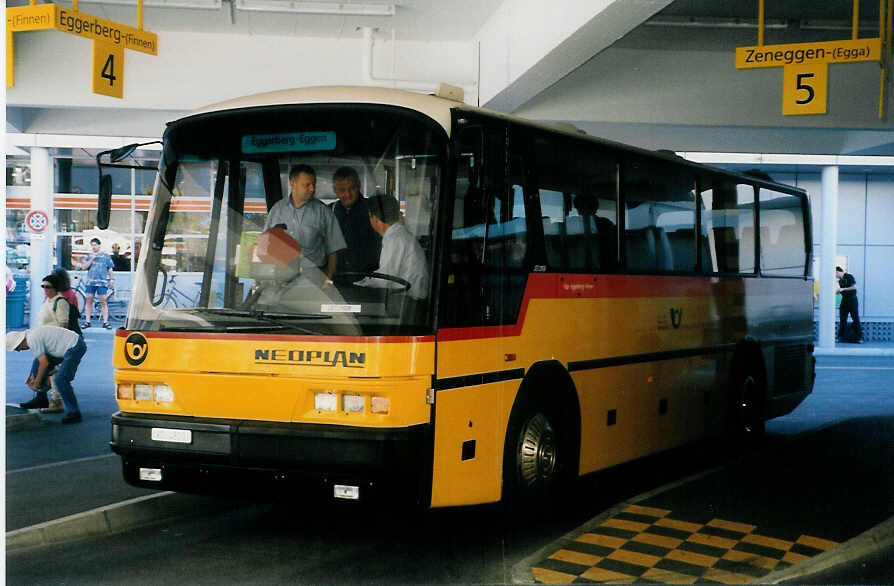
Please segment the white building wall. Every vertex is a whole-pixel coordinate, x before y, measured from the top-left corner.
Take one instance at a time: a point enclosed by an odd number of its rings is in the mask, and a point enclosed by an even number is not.
[[[894,321],[894,265],[894,175],[877,175],[868,177],[867,186],[867,225],[866,238],[867,242],[865,270],[865,315],[870,316],[884,316]]]
[[[847,257],[845,269],[857,279],[861,320],[894,322],[894,175],[841,173],[839,177],[838,240],[837,255]],[[822,263],[820,246],[822,221],[821,216],[820,177],[818,173],[783,174],[770,172],[775,180],[796,185],[807,190],[811,197],[811,208],[813,229],[814,257]]]

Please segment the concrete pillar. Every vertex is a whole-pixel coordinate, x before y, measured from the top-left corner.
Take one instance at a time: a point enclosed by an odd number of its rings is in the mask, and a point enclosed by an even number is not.
[[[31,195],[30,210],[40,210],[48,214],[49,224],[43,233],[30,233],[30,258],[29,262],[30,280],[30,327],[36,327],[38,310],[45,298],[41,285],[43,279],[52,269],[52,249],[55,242],[55,221],[53,195],[53,162],[47,147],[32,147],[30,160],[31,182]]]
[[[832,348],[835,344],[835,322],[837,318],[835,304],[835,264],[837,245],[838,204],[839,171],[837,166],[827,166],[822,169],[821,198],[822,220],[821,251],[819,273],[818,277],[820,281],[819,300],[819,335],[818,346],[822,348]]]

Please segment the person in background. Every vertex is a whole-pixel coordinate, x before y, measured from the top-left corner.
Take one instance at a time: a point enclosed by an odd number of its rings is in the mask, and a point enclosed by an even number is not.
[[[26,385],[36,392],[46,385],[46,381],[53,365],[58,368],[53,380],[54,386],[60,392],[67,412],[61,420],[63,424],[76,423],[82,420],[77,400],[71,383],[75,376],[79,365],[86,351],[86,345],[82,336],[70,330],[51,325],[44,325],[29,330],[9,332],[6,338],[6,346],[9,351],[21,351],[32,349],[37,363],[36,371],[33,367],[26,381]]]
[[[343,272],[367,273],[375,271],[378,265],[381,246],[381,240],[372,227],[369,221],[369,212],[367,201],[360,192],[360,179],[356,170],[350,167],[340,167],[333,175],[333,184],[337,200],[331,206],[348,247],[338,252],[338,271]]]
[[[107,298],[108,289],[114,283],[113,262],[109,254],[100,251],[101,241],[97,238],[93,238],[90,242],[93,252],[86,257],[84,261],[80,264],[80,268],[87,270],[87,283],[85,287],[85,320],[81,327],[86,328],[90,327],[94,295],[98,296],[104,329],[110,329]]]
[[[78,307],[77,297],[74,290],[71,287],[71,282],[69,273],[64,268],[60,267],[52,271],[52,273],[57,279],[59,289],[58,290],[60,295],[67,300],[72,307]]]
[[[112,246],[112,253],[111,258],[113,262],[113,270],[121,272],[130,272],[130,259],[126,256],[121,254],[120,245],[115,242]]]
[[[72,330],[81,336],[81,331],[78,325],[77,305],[72,305],[62,294],[63,281],[55,272],[43,278],[41,286],[45,294],[45,300],[38,312],[37,319],[38,325],[51,325]],[[42,413],[56,413],[64,411],[62,399],[58,391],[49,389],[49,379],[53,373],[49,372],[45,380],[45,385],[38,390],[35,399],[19,405],[23,408],[28,409],[39,408]],[[39,365],[36,357],[32,366],[32,373],[36,372]]]
[[[312,167],[302,164],[291,167],[289,175],[290,197],[282,199],[272,206],[268,214],[264,229],[266,230],[282,225],[288,235],[300,244],[302,257],[305,262],[318,268],[324,275],[323,289],[333,284],[332,278],[336,271],[338,262],[337,253],[346,247],[343,235],[333,212],[320,200],[313,197],[316,189],[316,173]]]
[[[16,287],[14,276],[12,271],[7,264],[6,267],[6,292],[10,293],[14,291]]]
[[[835,294],[841,294],[841,302],[839,308],[839,315],[840,319],[839,328],[839,340],[843,342],[863,343],[863,339],[862,330],[859,317],[859,306],[857,296],[857,287],[855,278],[849,273],[846,273],[840,266],[836,266],[836,276],[839,281],[839,286]],[[854,334],[849,336],[847,332],[847,318],[849,314],[853,322]]]

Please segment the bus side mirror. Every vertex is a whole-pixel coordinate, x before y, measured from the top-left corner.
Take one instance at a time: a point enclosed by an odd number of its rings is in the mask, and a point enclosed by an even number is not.
[[[112,194],[112,176],[103,174],[100,169],[98,201],[96,224],[99,229],[107,229],[110,221],[111,202]]]
[[[145,146],[142,144],[135,143],[114,149],[108,152],[111,163],[118,163],[130,156],[140,146]],[[150,144],[149,142],[144,144]]]
[[[133,143],[114,149],[103,151],[96,155],[96,160],[99,176],[96,226],[100,229],[107,229],[109,224],[113,183],[111,175],[103,174],[103,167],[130,169],[144,169],[149,168],[139,164],[118,164],[132,155],[137,148],[152,144],[162,144],[158,140],[144,143]],[[108,163],[101,160],[104,156],[108,157]]]

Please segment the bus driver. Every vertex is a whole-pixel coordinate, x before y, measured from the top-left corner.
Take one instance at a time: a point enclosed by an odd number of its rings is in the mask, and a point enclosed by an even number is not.
[[[399,220],[400,216],[399,205],[395,197],[378,195],[368,199],[369,221],[375,232],[382,236],[382,247],[378,273],[398,277],[410,283],[408,294],[411,298],[418,300],[426,298],[428,290],[428,276],[424,251],[416,239]],[[355,283],[360,286],[382,288],[401,288],[400,284],[382,279],[367,277]]]
[[[316,183],[316,174],[313,168],[307,165],[300,164],[292,167],[289,174],[290,196],[282,199],[272,206],[265,223],[265,230],[281,225],[285,225],[285,231],[301,245],[301,254],[307,262],[320,269],[325,275],[324,288],[332,285],[332,279],[337,267],[337,252],[347,247],[335,214],[319,200],[314,198]]]

